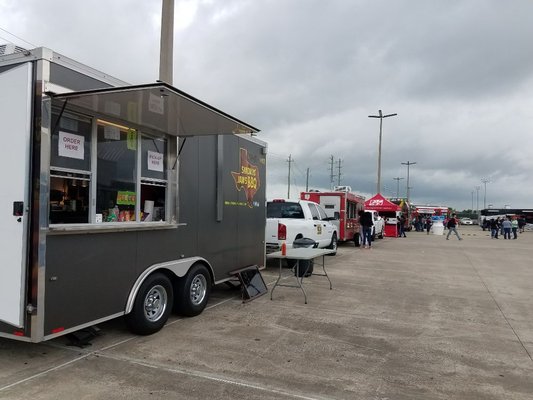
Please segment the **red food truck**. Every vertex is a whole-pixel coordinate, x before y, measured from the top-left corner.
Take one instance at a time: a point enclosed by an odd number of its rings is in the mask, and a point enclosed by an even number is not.
[[[352,192],[350,186],[336,187],[333,191],[323,192],[317,191],[301,192],[300,199],[305,200],[312,201],[321,205],[333,224],[337,225],[339,235],[338,242],[353,241],[356,246],[359,246],[359,227],[358,215],[359,211],[364,209],[364,204],[365,198]]]

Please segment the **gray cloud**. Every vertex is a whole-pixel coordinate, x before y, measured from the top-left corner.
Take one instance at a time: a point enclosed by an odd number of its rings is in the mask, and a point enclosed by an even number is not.
[[[414,202],[443,204],[459,208],[471,208],[472,192],[484,176],[493,178],[487,186],[487,200],[494,205],[529,206],[533,197],[530,174],[533,168],[532,128],[533,53],[529,43],[533,34],[533,2],[526,0],[503,2],[495,0],[448,1],[432,0],[330,0],[254,0],[196,1],[176,0],[178,19],[187,14],[180,7],[190,8],[191,21],[176,24],[174,85],[262,129],[261,138],[269,143],[268,186],[269,196],[287,195],[287,158],[290,153],[294,159],[291,196],[305,188],[305,171],[309,167],[311,188],[330,188],[329,156],[342,160],[342,182],[369,196],[375,192],[379,122],[367,117],[380,109],[399,116],[384,121],[382,179],[385,195],[396,195],[395,177],[406,177],[406,168],[400,163],[409,160],[418,162],[411,170],[411,192]],[[62,0],[52,2],[0,0],[0,26],[38,45],[46,46],[133,84],[157,80],[160,2],[123,1],[80,3]],[[404,195],[406,182],[402,179],[400,193]]]

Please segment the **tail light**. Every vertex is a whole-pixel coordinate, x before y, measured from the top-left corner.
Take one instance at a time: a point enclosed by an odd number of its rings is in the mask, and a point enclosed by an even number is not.
[[[278,224],[278,240],[286,240],[287,232],[287,230],[286,225],[279,223]]]

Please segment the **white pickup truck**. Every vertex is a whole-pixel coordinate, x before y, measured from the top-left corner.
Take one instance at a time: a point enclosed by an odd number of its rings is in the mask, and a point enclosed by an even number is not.
[[[317,243],[316,248],[329,248],[335,250],[337,249],[338,232],[336,226],[330,222],[331,218],[327,216],[325,212],[320,205],[314,202],[303,200],[286,200],[278,199],[267,202],[267,216],[265,237],[266,239],[266,250],[267,254],[272,252],[279,251],[283,242],[285,242],[288,249],[292,247],[294,240],[301,238],[311,238]]]

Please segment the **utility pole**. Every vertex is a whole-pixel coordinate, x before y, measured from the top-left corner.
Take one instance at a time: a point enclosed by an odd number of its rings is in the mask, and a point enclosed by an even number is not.
[[[292,158],[291,154],[290,154],[287,160],[288,164],[288,190],[287,199],[290,199],[290,186],[291,168],[291,163],[295,161]]]
[[[342,169],[341,165],[342,161],[341,159],[338,159],[338,174],[337,176],[338,180],[338,184],[336,185],[340,186],[341,182],[341,167]]]
[[[405,178],[402,177],[394,177],[396,178],[392,178],[397,181],[397,196],[396,196],[398,200],[400,198],[399,193],[400,193],[399,190],[399,181]]]
[[[377,182],[377,190],[376,188],[377,193],[381,193],[381,159],[382,137],[382,125],[383,119],[388,117],[397,116],[396,112],[393,114],[383,115],[382,110],[378,110],[378,115],[371,115],[367,117],[372,118],[379,118],[380,120],[379,142],[378,149],[378,159]]]
[[[334,157],[335,156],[331,155],[330,160],[330,190],[334,189],[333,188],[334,176],[333,170],[334,166]]]
[[[306,192],[310,191],[309,190],[309,173],[310,169],[308,166],[306,173]]]
[[[160,47],[160,59],[159,80],[171,85],[173,84],[173,47],[174,25],[174,0],[162,0],[161,36]]]
[[[472,198],[472,206],[471,210],[473,214],[474,204],[474,191],[471,192]]]
[[[410,165],[415,165],[416,163],[417,162],[406,161],[408,162],[403,163],[405,162],[400,163],[403,165],[407,165],[407,181],[406,198],[408,203],[409,203],[410,195],[410,187],[409,183],[410,177]]]

